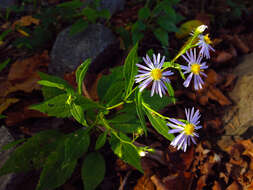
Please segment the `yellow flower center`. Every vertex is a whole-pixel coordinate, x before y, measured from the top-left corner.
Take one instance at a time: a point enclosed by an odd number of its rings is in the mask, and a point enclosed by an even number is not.
[[[184,131],[186,135],[193,135],[194,129],[195,129],[193,124],[186,124],[185,128],[184,126]]]
[[[195,63],[191,65],[191,70],[193,74],[198,75],[199,75],[200,71],[200,65],[196,63]]]
[[[212,42],[210,38],[209,39],[209,34],[206,34],[204,37],[204,39],[205,43],[210,44],[212,44]]]
[[[151,72],[151,76],[153,79],[154,80],[160,80],[162,77],[162,73],[161,69],[157,68],[153,69]]]

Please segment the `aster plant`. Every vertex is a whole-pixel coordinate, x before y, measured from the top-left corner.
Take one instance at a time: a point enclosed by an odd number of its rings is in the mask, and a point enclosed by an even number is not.
[[[142,91],[152,82],[153,82],[152,86],[151,95],[152,97],[154,93],[161,95],[159,96],[161,97],[166,94],[167,88],[165,84],[170,82],[169,78],[166,77],[170,76],[174,74],[170,70],[166,71],[163,71],[162,68],[163,65],[165,60],[165,56],[162,57],[161,62],[160,59],[160,54],[157,55],[153,54],[153,63],[150,59],[148,55],[146,55],[146,59],[144,56],[143,59],[144,63],[145,61],[146,66],[140,65],[141,64],[136,64],[139,68],[138,72],[142,74],[135,75],[136,79],[135,78],[136,83],[142,83],[139,85],[140,91]]]
[[[200,116],[199,110],[196,110],[196,112],[194,112],[194,108],[190,109],[185,109],[186,116],[187,120],[184,122],[180,121],[176,119],[170,119],[168,120],[172,123],[167,123],[167,125],[174,129],[169,130],[169,133],[178,133],[180,134],[176,137],[174,139],[170,144],[178,149],[182,148],[185,153],[188,145],[189,147],[191,143],[191,140],[195,145],[196,143],[194,137],[199,137],[198,133],[195,131],[203,127],[199,125],[200,121],[199,121],[201,114]]]
[[[28,139],[22,139],[7,145],[6,149],[19,145],[0,170],[0,176],[9,173],[27,171],[34,168],[42,170],[36,190],[56,189],[63,184],[70,178],[77,164],[82,160],[81,176],[86,190],[94,190],[103,180],[106,168],[105,160],[100,150],[108,142],[113,153],[126,162],[142,172],[141,157],[151,154],[155,154],[155,150],[147,146],[140,145],[138,138],[148,133],[145,117],[148,119],[155,131],[171,142],[172,146],[185,152],[192,142],[196,145],[197,130],[201,128],[199,110],[186,109],[186,120],[172,118],[159,113],[158,111],[175,102],[173,86],[174,81],[170,77],[178,72],[184,81],[183,85],[187,88],[194,79],[194,90],[202,89],[204,81],[201,76],[207,77],[203,70],[209,68],[203,60],[209,57],[209,52],[214,50],[209,46],[205,46],[198,39],[203,39],[208,43],[203,33],[208,26],[202,25],[195,29],[184,46],[172,60],[166,60],[165,56],[152,54],[152,61],[148,55],[143,58],[144,64],[139,64],[138,49],[138,43],[132,48],[125,60],[124,65],[111,69],[109,75],[102,76],[97,83],[97,98],[93,101],[83,82],[92,59],[85,60],[76,71],[76,78],[77,88],[72,87],[68,82],[60,78],[43,73],[39,73],[41,79],[38,83],[42,86],[44,101],[36,105],[32,105],[30,109],[37,110],[51,116],[61,118],[68,118],[72,117],[80,128],[68,134],[62,133],[54,130],[44,131],[35,135]],[[184,67],[177,62],[180,56],[188,63]],[[197,55],[197,45],[201,48]],[[90,143],[93,139],[97,142]],[[184,74],[188,74],[186,80]],[[178,132],[178,136],[174,136]]]
[[[187,61],[188,65],[186,66],[181,65],[182,70],[184,70],[184,74],[188,74],[189,73],[188,77],[186,79],[183,84],[186,87],[188,87],[192,79],[193,76],[194,80],[194,86],[195,90],[197,90],[201,89],[204,82],[200,76],[201,75],[205,76],[203,77],[207,77],[207,76],[203,71],[209,67],[206,64],[206,62],[202,62],[203,57],[202,56],[201,54],[196,55],[196,49],[193,50],[193,52],[191,48],[190,50],[186,52],[186,56],[184,55],[181,56]]]

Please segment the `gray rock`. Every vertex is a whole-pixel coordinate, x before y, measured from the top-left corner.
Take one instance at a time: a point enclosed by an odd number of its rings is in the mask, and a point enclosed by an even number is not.
[[[14,141],[14,139],[8,131],[3,125],[1,128],[0,126],[0,149],[5,145],[13,141]],[[12,182],[11,181],[15,174],[9,174],[0,177],[0,190],[5,190],[8,184]],[[10,149],[2,152],[0,152],[0,168],[2,167],[5,162],[9,157],[13,150],[14,149]]]
[[[49,72],[59,76],[63,76],[65,72],[71,72],[75,70],[82,62],[88,58],[92,58],[94,60],[109,47],[117,43],[116,38],[110,30],[104,26],[100,24],[95,24],[89,26],[86,30],[80,33],[71,36],[69,33],[70,31],[70,27],[62,31],[58,36],[52,49],[51,54],[51,63],[49,66]]]
[[[9,8],[14,5],[16,4],[16,0],[0,0],[0,9],[5,9]]]
[[[243,57],[242,63],[241,63],[235,68],[234,73],[238,78],[235,87],[229,95],[232,100],[233,100],[235,105],[228,109],[225,114],[223,118],[224,126],[225,130],[225,134],[222,138],[218,143],[223,149],[230,145],[233,141],[233,139],[252,138],[253,136],[253,132],[252,128],[253,124],[253,70],[253,54],[250,54]]]
[[[112,16],[115,13],[124,9],[125,1],[126,0],[101,0],[99,9],[108,9],[110,12]],[[94,0],[86,0],[87,3],[89,3],[93,1]]]

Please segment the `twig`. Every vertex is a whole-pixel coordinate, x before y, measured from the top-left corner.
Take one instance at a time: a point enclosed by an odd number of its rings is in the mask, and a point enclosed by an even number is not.
[[[126,183],[128,178],[132,171],[128,171],[121,184],[118,190],[123,190],[124,187]]]

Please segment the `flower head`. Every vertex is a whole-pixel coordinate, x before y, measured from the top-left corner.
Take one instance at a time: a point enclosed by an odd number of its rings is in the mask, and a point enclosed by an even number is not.
[[[204,35],[200,34],[199,36],[199,40],[197,44],[200,49],[200,54],[207,58],[208,59],[210,58],[210,54],[209,52],[210,50],[215,51],[210,44],[212,44],[212,41],[210,39],[208,34]]]
[[[205,29],[209,28],[205,25],[201,25],[197,27],[196,30],[197,33],[202,33],[206,30]]]
[[[207,76],[203,71],[203,70],[208,68],[208,67],[205,62],[201,63],[203,57],[199,54],[197,58],[196,53],[196,49],[194,49],[194,53],[191,48],[189,53],[189,51],[186,52],[186,56],[182,55],[183,58],[188,62],[188,66],[183,66],[181,65],[182,70],[185,70],[183,74],[190,73],[187,78],[184,82],[183,85],[186,87],[188,87],[193,76],[194,74],[194,86],[195,90],[198,90],[202,88],[202,86],[204,83],[200,75],[207,77]]]
[[[163,71],[162,68],[163,64],[165,60],[165,56],[162,57],[161,62],[160,59],[160,54],[157,55],[157,58],[153,53],[153,63],[147,54],[145,59],[145,57],[143,57],[143,59],[147,66],[139,65],[141,64],[136,64],[140,69],[138,70],[140,74],[136,75],[136,80],[135,78],[136,83],[142,83],[138,86],[140,87],[140,91],[143,91],[153,80],[153,83],[151,91],[151,95],[152,97],[154,93],[156,93],[160,95],[161,98],[163,94],[165,94],[167,89],[165,83],[170,83],[170,81],[167,77],[174,74],[170,71]]]
[[[188,122],[184,123],[176,119],[171,119],[169,120],[173,123],[167,123],[168,126],[174,128],[169,131],[169,133],[180,133],[179,135],[175,137],[173,141],[171,143],[172,146],[177,147],[178,151],[182,146],[184,153],[186,150],[188,145],[189,147],[190,145],[191,140],[195,145],[196,143],[194,137],[199,137],[199,135],[194,131],[203,127],[199,125],[197,125],[201,122],[199,120],[201,115],[200,114],[198,109],[195,113],[194,110],[194,108],[190,109],[189,107],[188,111],[186,108],[185,110],[187,121]]]

